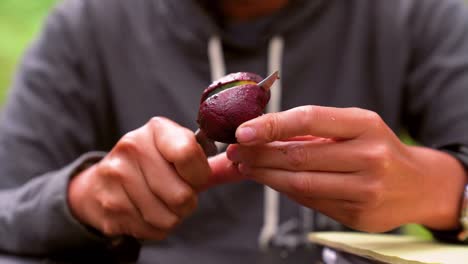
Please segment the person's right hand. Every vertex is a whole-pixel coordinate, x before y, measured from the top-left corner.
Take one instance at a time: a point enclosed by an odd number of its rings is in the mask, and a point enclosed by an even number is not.
[[[222,154],[208,160],[196,140],[193,132],[167,119],[158,117],[150,120],[146,125],[123,136],[108,155],[98,163],[75,176],[70,183],[68,191],[68,198],[69,206],[74,216],[83,223],[93,227],[110,237],[125,235],[129,235],[139,239],[162,240],[179,223],[193,212],[197,205],[197,193],[211,185],[233,180],[239,176],[237,168]]]

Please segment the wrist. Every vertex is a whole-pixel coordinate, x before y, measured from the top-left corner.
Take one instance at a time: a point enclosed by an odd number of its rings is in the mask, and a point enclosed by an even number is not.
[[[434,230],[454,230],[460,228],[460,219],[461,198],[467,179],[465,171],[460,162],[452,156],[444,152],[422,147],[412,147],[419,167],[422,173],[423,181],[421,185],[421,191],[417,193],[421,201],[419,205],[421,212],[416,222]]]
[[[67,194],[68,206],[73,217],[81,223],[88,226],[85,215],[85,210],[86,204],[85,202],[86,190],[88,190],[88,182],[90,182],[90,178],[92,177],[95,170],[95,163],[85,163],[79,168],[71,178],[68,187]]]
[[[461,225],[457,228],[449,230],[441,230],[429,229],[436,240],[448,243],[459,243],[468,244],[467,234],[468,236],[468,225],[467,221],[468,209],[468,184],[465,188],[465,192],[463,198],[462,207],[460,211],[460,221]]]

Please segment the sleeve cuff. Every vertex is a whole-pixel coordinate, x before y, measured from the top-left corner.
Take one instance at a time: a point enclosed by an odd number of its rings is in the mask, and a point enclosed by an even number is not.
[[[112,259],[127,262],[137,261],[141,245],[137,240],[131,237],[125,236],[114,239],[106,237],[97,230],[87,226],[78,221],[72,214],[68,205],[67,194],[68,185],[71,179],[81,171],[98,162],[107,154],[103,152],[88,152],[80,157],[74,162],[64,169],[64,174],[68,177],[63,177],[57,181],[65,181],[59,184],[61,188],[57,188],[63,195],[58,195],[60,202],[58,203],[59,209],[63,214],[65,221],[62,227],[64,231],[62,235],[67,236],[62,239],[58,239],[58,241],[69,241],[73,243],[70,246],[78,248],[89,247],[96,247],[89,249],[93,251],[99,250],[104,259]],[[73,241],[69,240],[73,237]]]
[[[44,231],[49,232],[40,237],[48,237],[49,243],[53,243],[49,247],[56,249],[60,252],[69,249],[98,246],[102,247],[109,242],[109,239],[94,232],[78,221],[72,214],[68,205],[67,192],[70,179],[80,171],[90,164],[95,163],[102,159],[106,154],[102,152],[88,152],[77,159],[72,163],[51,175],[51,179],[47,183],[43,191],[42,199],[44,204],[52,202],[50,216],[44,215],[44,219],[48,219],[49,223]],[[57,222],[52,220],[57,218]]]
[[[36,256],[44,256],[62,259],[66,262],[71,259],[80,262],[97,262],[101,263],[116,262],[129,262],[137,260],[141,246],[139,242],[133,238],[123,237],[116,239],[106,237],[98,232],[80,223],[72,214],[68,206],[67,191],[70,180],[79,170],[99,161],[106,154],[101,152],[90,152],[83,155],[70,164],[59,170],[50,172],[34,178],[15,189],[4,190],[0,191],[0,237],[9,239],[0,239],[0,250],[6,253]]]

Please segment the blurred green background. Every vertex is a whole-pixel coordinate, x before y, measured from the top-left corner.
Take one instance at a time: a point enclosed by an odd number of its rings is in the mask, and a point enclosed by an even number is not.
[[[54,4],[55,0],[0,0],[0,105],[3,104],[17,64],[24,50],[33,39],[40,28],[47,13]]]

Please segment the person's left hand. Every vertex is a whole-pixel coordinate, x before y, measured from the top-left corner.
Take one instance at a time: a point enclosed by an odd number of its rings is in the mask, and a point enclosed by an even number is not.
[[[245,123],[239,127],[236,134],[239,144],[229,146],[227,153],[232,162],[239,163],[239,170],[248,177],[287,195],[303,205],[317,210],[356,230],[375,232],[387,231],[406,223],[419,223],[437,229],[448,229],[456,227],[459,202],[466,178],[463,167],[456,159],[445,153],[427,148],[404,145],[375,112],[354,108],[337,108],[313,106],[303,106],[283,112],[265,115]]]

